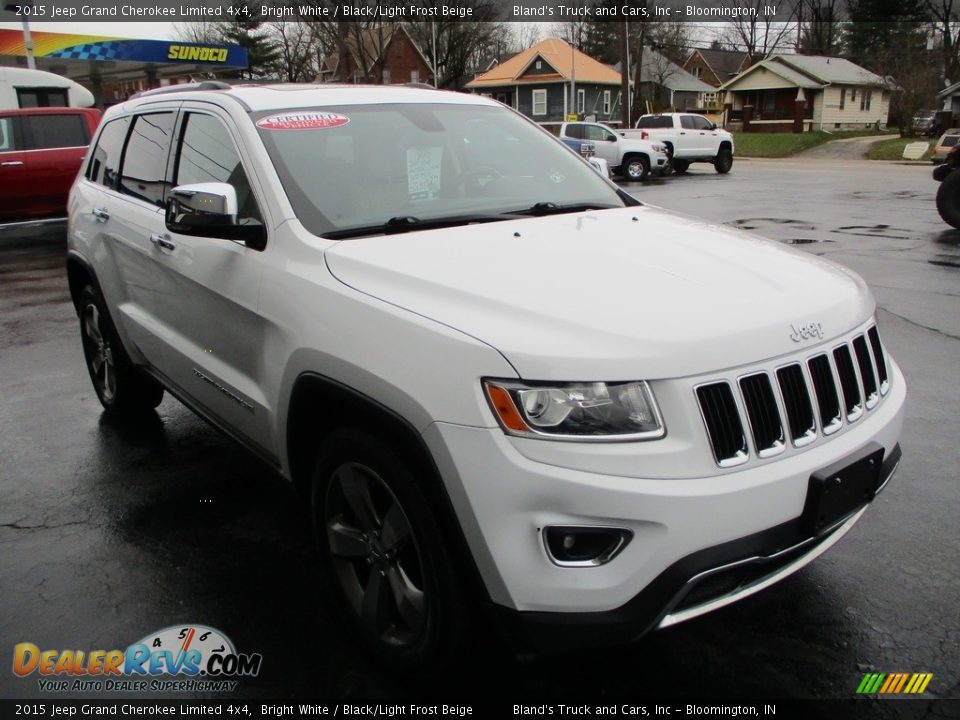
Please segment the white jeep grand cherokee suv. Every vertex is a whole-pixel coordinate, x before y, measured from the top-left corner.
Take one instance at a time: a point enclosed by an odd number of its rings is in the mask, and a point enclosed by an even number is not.
[[[157,406],[165,389],[275,467],[309,499],[321,565],[338,605],[374,652],[409,667],[439,663],[464,639],[468,600],[479,600],[528,649],[623,641],[707,612],[769,585],[813,560],[849,530],[896,469],[906,383],[877,333],[874,300],[861,278],[838,265],[730,230],[639,204],[523,116],[482,97],[403,87],[204,85],[153,91],[108,110],[70,199],[68,274],[89,374],[107,412],[141,412]]]

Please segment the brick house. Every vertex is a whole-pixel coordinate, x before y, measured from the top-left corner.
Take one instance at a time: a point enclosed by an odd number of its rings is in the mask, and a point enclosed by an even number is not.
[[[390,84],[416,82],[429,84],[433,82],[433,71],[428,59],[403,26],[399,24],[385,23],[375,27],[361,27],[359,23],[347,23],[345,33],[340,42],[340,49],[325,56],[321,65],[318,80],[322,82]]]
[[[728,81],[749,67],[749,56],[746,52],[725,50],[694,49],[684,64],[683,69],[700,80],[716,88]]]

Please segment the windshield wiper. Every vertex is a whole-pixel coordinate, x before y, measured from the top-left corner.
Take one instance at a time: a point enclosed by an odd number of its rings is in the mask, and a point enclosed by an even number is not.
[[[515,215],[521,215],[542,216],[556,214],[580,212],[592,210],[612,209],[622,206],[600,203],[579,203],[562,205],[551,202],[539,202],[526,209],[513,211],[504,214]]]
[[[390,218],[385,223],[341,229],[323,233],[322,237],[330,239],[343,239],[375,235],[404,233],[418,230],[460,226],[477,223],[496,222],[507,220],[512,216],[509,212],[502,214],[468,214],[438,217],[434,218],[419,218],[415,216],[398,216]]]

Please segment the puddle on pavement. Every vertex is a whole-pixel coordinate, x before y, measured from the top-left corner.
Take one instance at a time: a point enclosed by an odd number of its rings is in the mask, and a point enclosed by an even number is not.
[[[853,199],[864,200],[862,199],[878,200],[889,199],[900,200],[920,198],[927,199],[932,197],[932,193],[910,190],[904,190],[900,191],[889,192],[871,191],[854,191],[848,196]]]
[[[887,239],[899,239],[903,240],[910,239],[911,235],[909,229],[899,228],[884,224],[878,224],[871,226],[864,225],[844,226],[831,231],[835,233],[867,237],[873,237]]]
[[[816,230],[816,227],[808,222],[799,220],[763,217],[764,218],[746,218],[730,221],[726,224],[739,229],[748,230],[755,230],[766,225],[777,226],[788,226],[795,229],[811,231]]]
[[[781,239],[778,241],[785,244],[798,245],[802,245],[820,243],[834,243],[834,240],[821,240],[813,238],[791,238],[789,239]]]

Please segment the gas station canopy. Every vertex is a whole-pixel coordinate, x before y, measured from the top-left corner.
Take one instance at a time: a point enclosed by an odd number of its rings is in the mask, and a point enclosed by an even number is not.
[[[117,37],[33,31],[32,38],[37,69],[53,72],[94,88],[94,92],[105,81],[119,81],[145,77],[151,86],[159,84],[162,77],[195,74],[206,77],[220,69],[242,70],[248,66],[247,48],[228,44],[217,45],[185,42],[174,40],[133,39]],[[25,67],[26,50],[22,31],[14,29],[0,29],[0,65]]]

